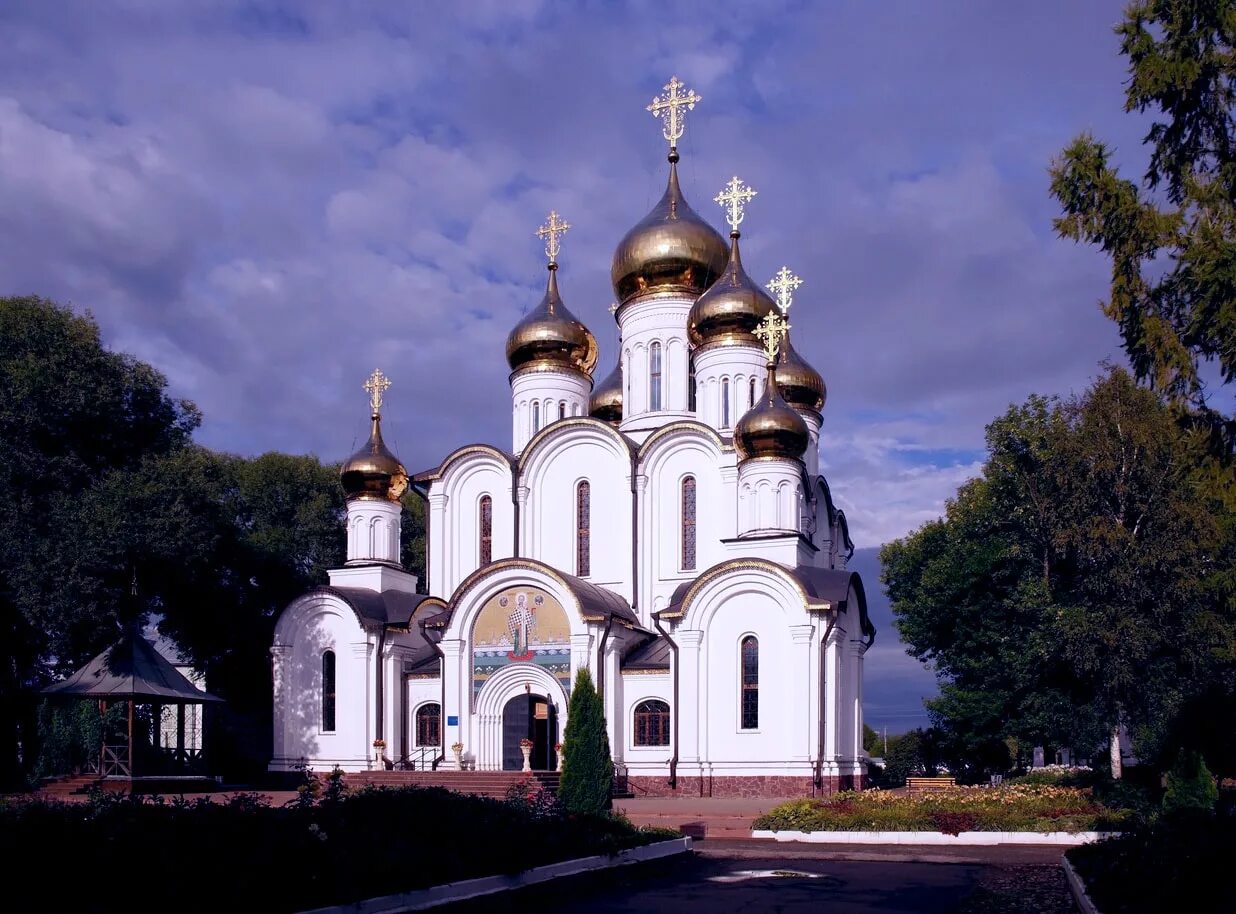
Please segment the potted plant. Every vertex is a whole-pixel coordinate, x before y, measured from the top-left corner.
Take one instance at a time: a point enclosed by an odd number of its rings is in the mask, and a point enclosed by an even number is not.
[[[557,762],[556,766],[558,771],[562,771],[563,765],[563,743],[560,741],[554,744],[554,749]]]
[[[451,745],[451,749],[453,753],[456,764],[458,770],[463,770],[463,761],[462,756],[464,745],[462,742],[456,742]]]
[[[372,744],[374,749],[375,759],[376,766],[380,769],[384,766],[384,751],[387,744],[384,739],[379,738],[374,740]]]
[[[530,757],[534,744],[532,740],[528,738],[522,738],[519,743],[521,751],[523,755],[523,766],[522,771],[531,772]]]

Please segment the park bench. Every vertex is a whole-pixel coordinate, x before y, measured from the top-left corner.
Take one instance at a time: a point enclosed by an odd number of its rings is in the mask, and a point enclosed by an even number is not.
[[[910,791],[923,790],[934,790],[950,788],[956,786],[955,777],[908,777],[906,781],[906,786]]]

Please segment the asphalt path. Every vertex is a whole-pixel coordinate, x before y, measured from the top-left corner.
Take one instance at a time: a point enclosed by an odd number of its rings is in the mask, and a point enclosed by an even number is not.
[[[921,912],[925,914],[949,914],[966,909],[966,900],[975,894],[984,873],[999,863],[995,861],[918,862],[908,855],[887,859],[840,859],[833,857],[746,852],[731,853],[717,846],[704,852],[647,865],[559,881],[502,897],[453,906],[450,911],[561,912],[568,914],[607,914],[611,912],[671,912],[675,914],[759,914],[763,912],[804,912],[838,914],[873,914],[877,912]]]

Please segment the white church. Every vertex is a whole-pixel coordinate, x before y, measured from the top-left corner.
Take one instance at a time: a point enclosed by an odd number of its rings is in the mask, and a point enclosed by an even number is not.
[[[614,763],[635,795],[804,796],[863,786],[866,770],[862,747],[863,657],[874,638],[860,577],[845,567],[854,549],[818,464],[825,382],[791,344],[786,316],[800,280],[783,267],[765,287],[749,277],[741,259],[739,226],[754,192],[735,177],[717,197],[730,225],[729,242],[686,203],[676,174],[685,115],[701,99],[674,78],[650,106],[670,144],[667,188],[657,205],[620,240],[611,264],[620,342],[615,368],[599,381],[595,336],[570,312],[559,290],[557,258],[566,224],[553,212],[541,231],[549,261],[545,295],[508,334],[512,435],[509,448],[477,443],[454,450],[435,468],[410,476],[382,440],[380,408],[388,381],[377,371],[369,381],[373,421],[369,440],[341,469],[347,504],[347,562],[322,586],[292,601],[278,620],[273,640],[274,720],[272,769],[520,769],[528,742],[532,769],[556,768],[575,673],[588,667],[603,699]],[[426,580],[420,581],[400,563],[401,498],[410,485],[426,502]]]

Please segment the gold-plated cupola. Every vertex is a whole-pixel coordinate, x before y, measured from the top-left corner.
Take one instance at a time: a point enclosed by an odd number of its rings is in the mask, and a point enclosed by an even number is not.
[[[820,373],[803,358],[792,346],[787,323],[787,329],[780,345],[775,372],[777,387],[789,406],[800,410],[820,413],[826,401],[827,391],[825,383]],[[786,317],[793,302],[793,294],[803,281],[784,265],[767,285],[776,297],[777,305]]]
[[[778,347],[790,327],[774,312],[767,316],[757,329],[756,334],[764,344],[768,356],[766,381],[764,391],[758,401],[743,416],[734,427],[734,444],[742,462],[755,459],[785,459],[800,460],[810,445],[810,433],[802,416],[783,399],[775,380],[775,369]]]
[[[390,386],[390,380],[379,370],[375,370],[363,387],[370,394],[371,428],[368,441],[342,464],[340,475],[341,484],[347,499],[371,499],[398,502],[408,487],[408,475],[402,463],[388,448],[382,439],[380,410],[384,393]]]

